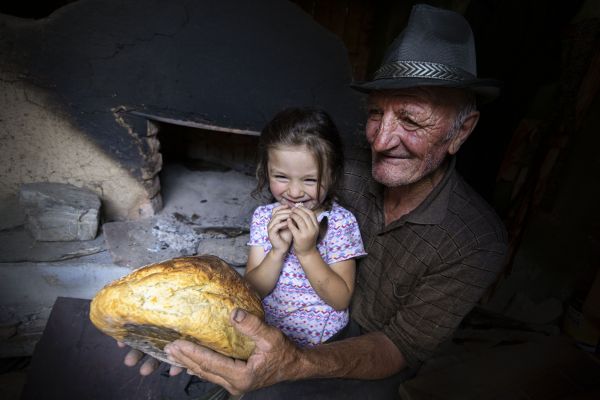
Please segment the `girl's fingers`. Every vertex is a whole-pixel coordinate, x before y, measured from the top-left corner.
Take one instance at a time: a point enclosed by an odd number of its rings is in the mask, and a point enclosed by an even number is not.
[[[287,220],[286,220],[272,226],[268,229],[268,232],[275,234],[284,230],[288,229],[288,224]]]
[[[284,214],[288,214],[292,211],[291,210],[289,207],[285,206],[286,207],[275,207],[272,211],[272,216],[277,215]]]
[[[298,215],[292,215],[288,221],[288,227],[296,239],[306,238],[314,236],[318,231],[318,227],[316,227],[311,223]]]
[[[291,231],[293,236],[297,236],[297,235],[300,231],[300,230],[297,224],[293,219],[294,218],[291,218],[286,221],[286,227]]]
[[[279,224],[279,223],[287,221],[288,217],[289,219],[289,214],[279,214],[277,215],[273,215],[267,226],[268,229],[272,226]]]
[[[295,216],[299,217],[303,222],[307,228],[309,227],[318,228],[318,223],[315,215],[311,210],[307,210],[302,208],[298,208],[294,210],[293,210],[291,214],[292,219]],[[293,220],[297,221],[299,220],[295,219]]]
[[[271,221],[280,221],[285,220],[289,218],[290,213],[277,213],[279,214],[274,214],[271,219]]]
[[[298,229],[301,230],[305,230],[307,229],[307,225],[305,220],[300,216],[296,214],[291,214],[289,220],[288,219],[289,223],[288,226],[293,226]]]
[[[291,213],[295,213],[312,219],[314,218],[316,221],[316,216],[313,210],[308,209],[303,207],[298,207],[291,210],[290,211]]]
[[[277,219],[271,220],[267,226],[267,231],[274,230],[278,230],[282,228],[287,226],[288,217],[284,219]]]

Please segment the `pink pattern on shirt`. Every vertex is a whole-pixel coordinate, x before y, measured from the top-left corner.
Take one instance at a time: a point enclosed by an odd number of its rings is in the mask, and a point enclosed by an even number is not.
[[[349,316],[348,310],[336,311],[319,297],[310,284],[292,248],[285,258],[281,274],[274,289],[263,301],[267,323],[281,329],[288,337],[301,346],[312,346],[324,342],[348,324]],[[334,202],[328,214],[328,228],[325,237],[317,246],[322,258],[328,265],[349,259],[366,255],[357,222],[352,213]],[[253,246],[262,246],[266,253],[271,249],[267,228],[273,209],[278,203],[258,207],[253,214],[248,245]]]

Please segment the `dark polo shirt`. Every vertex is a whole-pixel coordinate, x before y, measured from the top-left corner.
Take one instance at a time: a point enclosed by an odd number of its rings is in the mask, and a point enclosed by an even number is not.
[[[347,156],[344,181],[340,195],[340,202],[353,212],[357,219],[368,255],[358,261],[357,282],[351,308],[351,316],[365,332],[382,331],[396,344],[410,366],[416,368],[431,355],[439,344],[450,337],[463,318],[474,306],[498,275],[504,264],[507,251],[507,235],[503,225],[493,210],[455,171],[453,158],[444,178],[420,206],[397,221],[385,227],[383,208],[383,187],[372,179],[369,152],[353,150]]]

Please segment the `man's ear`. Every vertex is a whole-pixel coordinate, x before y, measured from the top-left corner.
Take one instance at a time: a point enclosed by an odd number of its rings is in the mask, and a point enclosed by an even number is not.
[[[461,126],[458,131],[452,139],[450,144],[448,148],[448,154],[452,155],[456,154],[462,145],[467,139],[477,124],[480,115],[479,111],[474,111],[465,118]]]

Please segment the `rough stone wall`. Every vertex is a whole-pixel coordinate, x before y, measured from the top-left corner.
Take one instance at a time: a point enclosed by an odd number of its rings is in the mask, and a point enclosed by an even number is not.
[[[102,200],[103,214],[109,219],[134,219],[153,214],[155,207],[150,199],[150,191],[124,168],[113,160],[85,135],[70,122],[68,116],[57,108],[56,103],[48,102],[48,98],[42,89],[34,87],[4,73],[0,80],[0,162],[0,202],[16,195],[22,183],[39,182],[54,182],[67,183],[92,190],[99,195]]]

